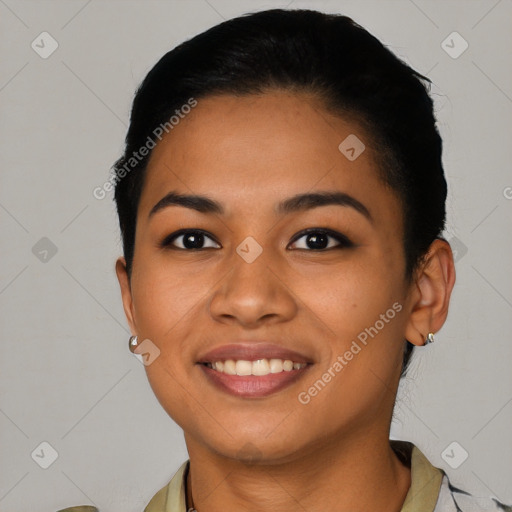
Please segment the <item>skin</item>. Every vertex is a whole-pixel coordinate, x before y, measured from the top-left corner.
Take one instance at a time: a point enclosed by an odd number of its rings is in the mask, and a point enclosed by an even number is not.
[[[340,511],[372,510],[399,511],[410,486],[410,470],[400,463],[388,443],[391,418],[399,379],[404,339],[421,346],[428,332],[437,332],[445,321],[455,276],[452,253],[447,242],[437,239],[431,246],[425,263],[409,282],[405,277],[402,210],[397,195],[380,180],[370,140],[358,125],[328,113],[311,94],[270,91],[260,96],[212,96],[204,99],[153,149],[139,206],[132,276],[129,280],[122,256],[115,262],[124,308],[132,333],[157,345],[161,355],[145,369],[154,393],[168,414],[183,428],[191,463],[187,489],[198,512],[275,510]],[[245,399],[226,394],[209,384],[196,362],[201,351],[239,340],[268,340],[308,355],[314,363],[303,378],[286,388],[265,398]],[[365,328],[372,326],[397,301],[403,308],[306,406],[296,398],[324,374]],[[273,206],[292,195],[320,190],[343,191],[364,204],[372,216],[371,221],[350,206],[328,205],[277,216]],[[169,191],[209,196],[222,204],[225,214],[206,214],[180,206],[170,206],[147,218],[152,207]],[[203,250],[182,249],[183,238],[174,241],[176,249],[158,247],[162,239],[181,228],[202,229],[210,234]],[[294,241],[296,234],[306,228],[326,228],[345,235],[356,245],[347,248],[330,238],[330,249],[313,249],[306,236]],[[349,161],[337,147],[350,134],[356,134],[367,147],[355,161]],[[250,235],[264,250],[250,265],[236,253],[237,246]]]

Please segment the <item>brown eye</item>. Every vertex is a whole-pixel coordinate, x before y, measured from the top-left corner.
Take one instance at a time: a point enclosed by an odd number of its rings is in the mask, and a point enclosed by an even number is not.
[[[168,236],[161,242],[160,247],[165,248],[183,250],[200,250],[208,248],[220,248],[220,245],[211,237],[205,232],[201,230],[192,230],[180,230]]]
[[[294,238],[292,243],[296,245],[298,240],[304,239],[304,241],[299,244],[300,246],[294,248],[304,250],[319,250],[317,251],[339,248],[345,248],[354,246],[354,244],[343,234],[329,230],[318,228],[311,228],[302,232]]]

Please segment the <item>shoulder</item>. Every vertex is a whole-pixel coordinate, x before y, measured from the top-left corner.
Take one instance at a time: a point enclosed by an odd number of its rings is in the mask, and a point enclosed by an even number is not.
[[[449,480],[448,476],[444,474],[440,489],[439,495],[434,512],[512,512],[512,506],[503,504],[494,497],[479,497],[471,494],[452,485]]]
[[[143,512],[162,512],[171,511],[182,512],[186,511],[186,482],[189,466],[189,459],[183,463],[167,485],[159,490],[153,497],[145,508]]]
[[[411,442],[391,440],[391,445],[400,460],[411,469],[411,485],[403,506],[401,512],[512,512],[512,506],[503,504],[496,498],[491,496],[479,497],[457,487],[451,483],[449,477],[443,469],[433,466],[429,460],[416,445]]]

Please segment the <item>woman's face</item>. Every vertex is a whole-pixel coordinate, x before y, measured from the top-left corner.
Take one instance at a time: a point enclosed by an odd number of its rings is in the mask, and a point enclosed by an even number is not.
[[[401,366],[405,326],[408,320],[410,288],[404,279],[403,217],[398,198],[378,177],[375,155],[361,128],[325,111],[311,96],[280,92],[256,96],[214,96],[199,100],[197,106],[153,149],[138,210],[134,260],[128,306],[132,329],[141,341],[149,339],[161,352],[146,368],[150,384],[162,406],[184,430],[188,441],[226,457],[290,460],[340,436],[363,439],[368,432],[387,434]],[[151,214],[153,207],[169,193],[207,197],[219,207],[193,199],[181,205],[172,200]],[[296,195],[337,193],[338,202],[329,199],[293,200]],[[204,364],[222,362],[222,373]],[[230,375],[224,372],[260,373],[268,375]],[[285,359],[302,365],[290,371]]]

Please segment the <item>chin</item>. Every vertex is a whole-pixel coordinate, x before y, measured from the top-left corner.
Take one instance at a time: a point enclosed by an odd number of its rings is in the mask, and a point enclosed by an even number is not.
[[[203,441],[209,448],[213,452],[219,456],[238,461],[245,464],[262,465],[271,465],[289,462],[298,458],[301,451],[301,445],[298,444],[294,435],[286,433],[284,437],[275,434],[268,437],[264,435],[256,436],[237,436],[230,437],[226,435],[221,439],[203,439]]]

